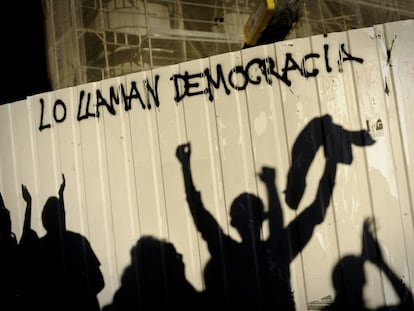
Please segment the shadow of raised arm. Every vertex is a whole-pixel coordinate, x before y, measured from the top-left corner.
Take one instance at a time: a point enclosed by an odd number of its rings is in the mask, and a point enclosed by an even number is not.
[[[26,203],[26,207],[22,235],[19,244],[23,246],[32,246],[32,242],[33,243],[38,240],[38,236],[36,232],[31,228],[31,224],[32,202],[32,198],[26,186],[26,185],[21,184],[22,192],[22,196],[24,200]]]
[[[388,264],[385,260],[379,243],[374,234],[374,221],[372,218],[368,218],[364,221],[362,241],[363,245],[362,254],[362,258],[370,262],[378,267],[378,269],[382,270],[390,282],[394,290],[397,294],[401,303],[395,306],[398,310],[413,310],[414,306],[414,302],[413,295],[409,288],[405,284],[402,279],[400,279]],[[393,307],[389,306],[390,310]]]
[[[291,240],[292,260],[302,251],[311,238],[316,226],[320,224],[324,221],[328,207],[329,207],[335,183],[336,168],[337,166],[336,162],[333,162],[327,158],[326,162],[324,172],[320,180],[318,189],[314,201],[303,211],[286,227]]]
[[[184,144],[179,145],[176,150],[176,156],[181,165],[183,176],[187,202],[194,222],[197,229],[200,233],[205,241],[207,242],[210,253],[217,254],[221,252],[220,239],[223,233],[221,227],[213,216],[204,206],[200,192],[196,190],[192,175],[190,162],[191,154],[191,145],[189,142]]]

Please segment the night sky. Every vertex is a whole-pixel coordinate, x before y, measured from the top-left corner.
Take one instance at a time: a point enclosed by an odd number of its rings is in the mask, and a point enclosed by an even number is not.
[[[1,47],[0,51],[2,66],[2,73],[0,97],[0,104],[10,103],[19,100],[24,99],[28,96],[50,90],[50,84],[48,79],[46,61],[44,32],[43,31],[43,16],[41,0],[17,1],[12,0],[2,3],[1,31]]]

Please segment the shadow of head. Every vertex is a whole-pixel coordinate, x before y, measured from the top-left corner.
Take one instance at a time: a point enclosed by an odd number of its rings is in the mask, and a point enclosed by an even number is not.
[[[138,269],[142,278],[146,280],[146,282],[151,283],[156,279],[160,280],[165,277],[164,273],[167,273],[169,278],[180,278],[184,276],[184,265],[181,254],[176,249],[174,245],[166,240],[158,239],[152,236],[142,236],[131,251],[131,255],[133,263]]]
[[[332,283],[335,289],[336,295],[347,301],[352,301],[362,297],[363,288],[366,282],[366,279],[364,269],[364,261],[361,257],[353,255],[347,255],[342,258],[334,267],[332,273]]]
[[[257,196],[253,194],[247,193],[242,193],[234,199],[231,205],[230,209],[231,225],[238,230],[241,234],[247,230],[255,226],[257,230],[260,230],[261,225],[267,216],[264,211],[264,206],[262,200]]]
[[[341,163],[349,165],[353,162],[352,146],[368,146],[372,145],[376,142],[366,130],[348,131],[341,126],[333,123],[331,115],[323,115],[325,116],[315,118],[310,121],[298,135],[292,148],[292,160],[287,179],[287,185],[285,193],[285,200],[289,207],[293,209],[297,209],[303,195],[306,185],[306,176],[319,148],[323,148],[324,154],[326,159],[334,163]]]
[[[49,197],[44,206],[42,213],[42,223],[44,227],[48,233],[55,233],[60,232],[65,230],[65,212],[60,200],[56,197]]]

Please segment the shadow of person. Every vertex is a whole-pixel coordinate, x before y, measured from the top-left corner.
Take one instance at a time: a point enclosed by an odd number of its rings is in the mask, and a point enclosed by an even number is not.
[[[0,310],[12,310],[17,307],[18,300],[18,285],[16,281],[17,270],[18,268],[17,263],[18,255],[17,240],[15,235],[12,230],[12,223],[9,210],[6,207],[3,200],[2,194],[0,192]]]
[[[324,220],[333,193],[336,170],[336,163],[330,160],[326,160],[325,168],[322,176],[320,180],[317,192],[314,201],[302,211],[289,223],[285,224],[283,211],[278,196],[275,184],[276,176],[275,169],[268,167],[263,167],[259,176],[266,186],[268,198],[268,215],[269,235],[265,243],[267,255],[268,272],[270,276],[270,289],[268,293],[273,298],[272,303],[277,309],[284,310],[295,310],[295,305],[291,283],[290,264],[294,259],[306,246],[310,240],[317,225],[321,224]]]
[[[325,310],[337,310],[341,311],[356,310],[366,311],[371,310],[381,311],[392,310],[414,310],[414,302],[412,293],[407,287],[399,278],[384,259],[380,246],[374,235],[373,228],[373,219],[367,218],[364,222],[362,238],[363,248],[360,255],[346,255],[336,264],[332,272],[332,281],[335,291],[335,298],[333,304],[325,308]],[[377,268],[381,270],[390,283],[400,300],[398,304],[381,306],[373,309],[366,307],[363,295],[363,289],[366,282],[364,267],[365,262],[373,263]]]
[[[230,208],[231,225],[237,230],[241,238],[240,242],[227,235],[213,216],[203,205],[200,192],[196,190],[192,178],[190,165],[191,145],[187,143],[177,147],[176,155],[181,164],[188,203],[195,225],[206,243],[211,257],[204,269],[205,290],[204,294],[208,308],[229,308],[233,310],[241,309],[262,310],[270,307],[269,295],[264,293],[270,289],[270,280],[267,271],[267,261],[266,246],[261,239],[261,226],[266,216],[262,200],[254,194],[244,192],[234,199]]]
[[[36,301],[32,305],[33,309],[46,310],[100,310],[97,294],[104,288],[104,280],[100,268],[100,263],[89,242],[84,236],[66,229],[66,223],[63,193],[65,186],[65,179],[62,174],[63,180],[59,190],[59,197],[48,197],[42,211],[42,223],[47,233],[38,239],[30,248],[33,252],[34,263],[31,275],[34,279],[33,295],[30,296]]]
[[[158,239],[152,236],[147,235],[141,237],[136,244],[131,250],[131,263],[125,270],[122,276],[120,288],[115,292],[112,303],[104,307],[102,311],[129,310],[201,310],[200,294],[185,277],[184,265],[181,254],[177,252],[173,244],[166,241]]]
[[[292,149],[291,165],[288,172],[285,200],[290,208],[297,210],[306,188],[305,180],[309,169],[319,148],[324,148],[325,165],[314,200],[298,214],[292,221],[285,225],[284,216],[275,185],[275,172],[273,168],[263,167],[259,176],[266,186],[268,197],[268,203],[269,235],[267,243],[268,251],[269,269],[272,276],[272,292],[275,297],[278,306],[285,310],[294,310],[290,276],[290,264],[309,242],[317,225],[323,222],[330,204],[334,188],[338,163],[349,165],[353,162],[352,145],[367,146],[374,144],[374,140],[365,130],[357,131],[349,131],[333,123],[330,115],[324,115],[313,119],[305,126],[296,139]]]
[[[26,203],[26,207],[22,234],[18,243],[18,257],[16,263],[18,266],[18,272],[15,279],[18,280],[19,302],[20,308],[23,310],[29,310],[33,308],[33,302],[36,298],[35,293],[33,289],[37,287],[38,280],[36,278],[36,267],[34,259],[37,253],[36,247],[39,238],[36,232],[31,227],[31,221],[32,199],[30,194],[25,185],[22,185],[22,197]]]

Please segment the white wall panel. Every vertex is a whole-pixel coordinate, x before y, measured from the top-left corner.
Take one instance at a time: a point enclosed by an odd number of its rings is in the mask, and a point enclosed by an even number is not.
[[[85,217],[87,221],[85,230],[88,232],[90,241],[101,263],[101,268],[105,276],[106,285],[104,290],[101,294],[103,300],[119,286],[119,272],[123,269],[117,265],[117,254],[114,242],[114,230],[112,214],[112,208],[110,196],[106,157],[106,145],[104,137],[102,120],[91,116],[85,119],[87,110],[94,114],[97,108],[93,106],[93,101],[90,99],[90,105],[87,109],[87,102],[88,94],[94,94],[97,87],[96,83],[89,83],[91,84],[80,85],[73,90],[76,95],[75,104],[73,107],[76,119],[84,118],[82,122],[77,121],[80,142],[78,142],[81,154],[79,161],[80,168],[84,174],[78,177],[83,179],[84,187],[84,204],[88,206]]]
[[[375,216],[379,241],[384,248],[387,260],[402,278],[408,278],[405,274],[406,256],[394,255],[404,253],[403,227],[401,222],[400,205],[400,198],[397,190],[399,186],[396,177],[396,167],[397,161],[393,145],[394,136],[392,131],[393,119],[388,104],[384,74],[382,70],[384,63],[381,48],[378,50],[378,37],[382,31],[381,27],[349,31],[350,45],[353,51],[359,51],[364,57],[364,66],[354,67],[356,84],[356,89],[360,103],[361,119],[372,124],[381,120],[383,128],[370,129],[376,140],[375,146],[366,149],[368,168],[369,183],[372,203],[372,211]],[[389,283],[383,280],[383,289],[387,303],[392,303],[396,301],[395,293],[390,287]],[[369,53],[373,50],[377,50],[377,53]]]
[[[354,64],[350,61],[340,61],[341,57],[345,56],[341,49],[341,45],[344,44],[345,51],[356,57],[361,57],[357,50],[352,54],[347,33],[333,33],[312,37],[313,51],[327,57],[328,63],[322,57],[318,60],[320,72],[316,79],[318,86],[319,103],[322,114],[328,114],[332,116],[333,122],[349,131],[357,131],[364,128],[365,124],[360,121],[359,114],[358,99],[355,94],[353,67],[358,67],[363,65],[357,62]],[[354,144],[345,147],[351,147],[353,159],[351,165],[338,164],[335,188],[332,200],[333,207],[331,211],[333,215],[332,223],[336,231],[335,236],[336,242],[333,246],[337,248],[337,259],[352,254],[359,254],[362,249],[361,233],[364,219],[372,215],[370,197],[366,195],[369,191],[367,177],[367,169],[365,163],[365,148]],[[365,285],[365,294],[381,304],[383,302],[378,269],[368,273],[370,281]]]
[[[3,199],[5,206],[9,209],[11,217],[21,222],[23,219],[22,209],[19,204],[20,190],[18,182],[18,171],[19,167],[17,162],[16,153],[16,139],[14,131],[15,122],[13,116],[13,107],[9,105],[4,107],[3,112],[0,117],[1,130],[4,135],[1,135],[1,141],[0,141],[2,148],[0,148],[1,156],[0,166],[1,174],[1,184],[4,189],[2,192]],[[16,234],[20,233],[22,230],[16,230]],[[9,195],[5,195],[8,191]],[[19,101],[18,105],[22,103]]]
[[[173,243],[176,249],[183,257],[186,264],[185,269],[185,274],[188,279],[193,280],[195,286],[201,289],[202,283],[200,278],[201,272],[199,248],[197,234],[195,227],[188,211],[185,193],[183,185],[181,168],[176,157],[176,149],[178,145],[187,142],[185,119],[183,107],[182,103],[174,103],[174,80],[163,78],[166,77],[171,77],[176,73],[180,72],[179,65],[162,68],[153,71],[153,77],[158,75],[160,80],[159,91],[160,107],[156,108],[159,140],[160,158],[162,165],[162,180],[159,186],[163,188],[164,195],[165,213],[167,225],[167,235],[165,238]],[[196,62],[193,66],[197,66]]]
[[[287,183],[286,174],[279,169],[282,167],[289,167],[290,157],[287,146],[285,117],[284,108],[281,101],[281,90],[279,81],[272,77],[271,79],[272,83],[266,87],[259,85],[250,85],[246,92],[248,102],[255,103],[248,106],[252,140],[252,144],[254,155],[256,177],[259,197],[263,199],[266,205],[268,204],[267,199],[268,194],[264,183],[260,180],[259,175],[264,168],[271,168],[275,169],[275,177],[276,189],[279,202],[283,208],[279,217],[280,219],[275,220],[274,225],[283,230],[296,217],[296,212],[286,207],[284,199],[284,192]],[[290,275],[292,287],[295,288],[295,302],[298,309],[302,309],[306,308],[306,299],[303,275],[303,267],[301,257],[298,256],[290,262]],[[242,50],[243,58],[247,64],[251,59],[265,61],[266,66],[271,66],[271,60],[276,61],[275,51],[274,46],[268,45],[261,48]],[[254,65],[250,72],[252,80],[265,79],[262,69],[259,65]],[[276,238],[270,223],[268,218],[263,229],[265,238],[268,239]]]
[[[145,111],[137,100],[134,101],[134,109],[128,114],[130,130],[129,134],[132,147],[133,172],[135,181],[135,189],[137,200],[138,217],[141,234],[149,234],[162,237],[168,237],[167,221],[165,213],[164,192],[162,184],[162,174],[158,134],[157,116],[156,115],[157,108],[155,103],[151,97],[147,97],[148,93],[145,92],[144,83],[147,79],[152,86],[154,80],[151,72],[141,72],[128,75],[125,78],[125,84],[128,94],[134,82],[142,95],[146,108],[148,105],[147,98],[150,99],[151,110]]]
[[[193,96],[185,99],[180,103],[170,103],[173,105],[182,106],[182,110],[185,123],[185,136],[179,138],[183,139],[180,144],[190,143],[192,161],[191,165],[195,186],[201,193],[204,206],[215,218],[221,225],[226,226],[227,215],[224,206],[223,186],[221,176],[220,152],[218,146],[218,139],[216,117],[214,102],[210,102],[207,97]],[[203,268],[210,257],[207,244],[203,239],[200,232],[192,232],[197,239],[192,241],[192,252],[196,251],[197,256],[191,255],[191,263],[193,274],[192,278],[196,279],[203,275]],[[180,73],[196,74],[192,82],[199,85],[193,89],[195,92],[199,92],[207,88],[207,82],[200,73],[210,66],[208,58],[202,59],[180,64]],[[190,220],[190,227],[196,228],[194,225],[195,221],[191,215],[187,202],[182,207],[185,211],[185,217]],[[194,283],[199,289],[204,289],[205,286],[202,278]],[[183,92],[184,86],[180,80],[176,80],[179,81],[180,91]],[[182,173],[180,173],[181,183],[184,184]],[[186,195],[184,188],[182,194]]]
[[[19,239],[22,232],[25,206],[20,185],[27,185],[33,199],[32,228],[42,237],[45,233],[41,220],[43,206],[49,196],[57,196],[63,173],[66,181],[65,200],[67,229],[87,237],[101,263],[105,286],[98,296],[102,308],[111,303],[119,288],[124,286],[133,261],[132,252],[142,236],[150,235],[170,242],[183,257],[186,278],[197,291],[205,291],[204,268],[211,255],[208,245],[197,228],[188,204],[182,169],[175,151],[180,144],[191,143],[191,170],[195,188],[201,193],[203,205],[224,234],[239,242],[241,238],[231,224],[230,205],[239,194],[247,192],[260,197],[268,211],[268,191],[260,175],[263,168],[275,169],[276,202],[280,203],[279,218],[265,221],[261,230],[262,239],[275,240],[275,224],[288,242],[285,251],[293,255],[283,262],[288,271],[297,310],[314,310],[335,298],[332,269],[345,258],[359,258],[367,240],[363,240],[364,220],[373,219],[374,234],[380,244],[386,262],[402,282],[412,289],[414,285],[414,169],[414,96],[413,19],[367,28],[284,41],[92,83],[31,96],[25,100],[0,106],[0,191],[11,214],[13,229]],[[367,308],[398,303],[399,299],[385,273],[369,262],[364,263],[366,283],[363,291]],[[322,179],[327,162],[335,164],[335,182],[332,195]],[[297,206],[292,205],[292,191],[296,191]],[[353,287],[348,274],[344,286]],[[318,196],[318,190],[324,189],[324,197]],[[369,141],[370,134],[376,142]]]
[[[412,86],[414,82],[413,68],[408,51],[413,49],[412,31],[414,26],[412,22],[408,21],[399,23],[392,23],[384,25],[382,51],[384,45],[391,51],[388,63],[382,53],[382,70],[391,77],[389,79],[393,96],[387,96],[387,106],[389,107],[391,123],[392,142],[395,158],[395,172],[398,184],[398,195],[400,199],[399,206],[404,237],[404,243],[403,247],[407,255],[407,261],[404,267],[404,280],[414,286],[414,277],[412,269],[408,268],[407,264],[414,261],[413,254],[413,250],[407,242],[411,240],[414,235],[413,230],[413,195],[414,191],[413,176],[413,144],[414,140],[413,131],[414,109],[414,94]]]

